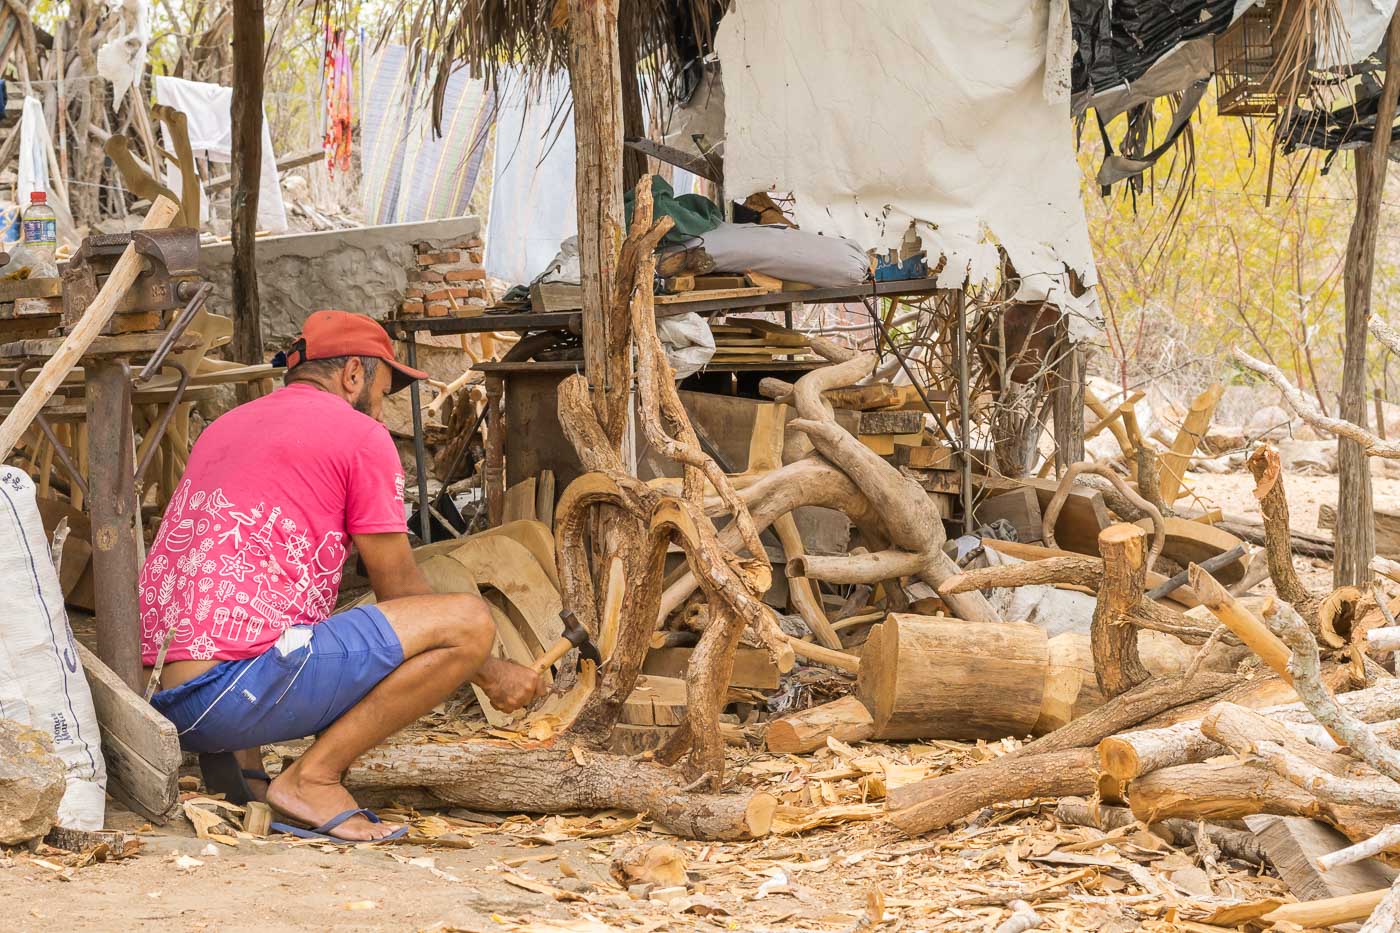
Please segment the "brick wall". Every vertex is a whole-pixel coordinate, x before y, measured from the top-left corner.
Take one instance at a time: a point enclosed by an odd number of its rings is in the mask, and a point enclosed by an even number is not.
[[[473,235],[453,242],[432,241],[414,243],[416,267],[408,272],[409,283],[399,307],[400,316],[473,316],[482,313],[488,302],[482,258],[482,239]]]

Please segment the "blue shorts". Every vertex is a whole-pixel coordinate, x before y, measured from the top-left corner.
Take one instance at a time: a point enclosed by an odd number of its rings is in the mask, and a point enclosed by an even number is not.
[[[315,735],[325,730],[403,662],[403,652],[398,637],[379,608],[365,605],[342,612],[318,623],[289,627],[269,649],[256,658],[225,661],[183,684],[154,694],[151,705],[177,727],[182,749],[200,753],[233,751]]]

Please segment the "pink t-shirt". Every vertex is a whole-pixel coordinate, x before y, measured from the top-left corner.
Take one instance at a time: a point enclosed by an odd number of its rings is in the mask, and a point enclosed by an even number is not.
[[[405,532],[404,477],[396,448],[386,428],[338,397],[309,384],[299,382],[232,410],[209,425],[194,444],[184,476],[168,506],[139,578],[143,662],[152,665],[168,628],[176,627],[166,660],[243,659],[260,655],[291,625],[318,622],[333,613],[351,534]]]

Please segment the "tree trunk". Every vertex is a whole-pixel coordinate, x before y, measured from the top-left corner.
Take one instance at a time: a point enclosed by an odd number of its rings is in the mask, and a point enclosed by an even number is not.
[[[626,423],[632,368],[629,340],[629,308],[614,304],[617,249],[624,236],[622,169],[623,124],[618,33],[618,0],[570,0],[570,77],[573,99],[577,156],[576,185],[582,290],[585,368],[599,420],[610,445],[620,451]]]
[[[1258,839],[1250,831],[1231,829],[1210,824],[1193,823],[1183,820],[1167,820],[1150,825],[1151,831],[1163,836],[1180,848],[1195,846],[1197,827],[1203,827],[1206,838],[1226,856],[1262,865],[1270,863],[1268,857]],[[1054,815],[1058,822],[1090,827],[1107,832],[1135,825],[1138,821],[1129,809],[1088,802],[1082,799],[1066,798],[1058,803]]]
[[[264,6],[262,0],[235,0],[233,16],[234,65],[232,103],[233,142],[231,167],[232,185],[232,302],[234,321],[233,354],[238,361],[247,364],[262,364],[264,357],[256,267],[256,234],[260,184],[264,72]],[[250,383],[238,385],[240,400],[252,390]]]
[[[1062,355],[1056,365],[1056,386],[1054,394],[1052,418],[1055,446],[1055,464],[1057,473],[1084,459],[1084,436],[1085,378],[1084,351],[1077,345],[1070,342],[1063,316],[1060,323],[1060,337],[1054,348]]]
[[[619,11],[619,51],[623,129],[624,138],[647,138],[647,132],[638,67],[637,4],[634,0],[625,0]],[[644,153],[624,147],[622,155],[623,162],[622,181],[625,190],[633,189],[648,171],[647,157]]]
[[[420,787],[447,804],[491,811],[548,813],[616,808],[647,814],[669,832],[691,839],[734,840],[760,837],[768,833],[778,801],[766,793],[694,794],[685,792],[679,772],[663,765],[586,749],[557,740],[552,745],[522,748],[504,741],[476,740],[455,744],[388,745],[376,747],[359,758],[345,775],[345,786],[353,791]]]
[[[1370,145],[1355,151],[1357,202],[1346,250],[1344,267],[1345,329],[1342,388],[1339,403],[1339,417],[1364,427],[1366,423],[1366,348],[1378,227],[1397,97],[1400,92],[1400,67],[1388,67],[1376,117],[1374,138]],[[1344,437],[1339,442],[1339,490],[1334,572],[1334,586],[1361,585],[1370,580],[1369,564],[1375,549],[1372,485],[1366,456],[1360,444]],[[1386,39],[1386,62],[1400,63],[1400,31],[1393,22]]]

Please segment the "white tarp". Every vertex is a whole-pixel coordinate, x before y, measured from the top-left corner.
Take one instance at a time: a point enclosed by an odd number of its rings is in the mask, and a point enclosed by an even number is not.
[[[898,248],[912,220],[932,258],[949,257],[940,280],[950,287],[996,279],[1000,273],[996,243],[1004,248],[1022,279],[1018,299],[1051,299],[1071,312],[1071,331],[1087,337],[1102,326],[1093,290],[1078,301],[1068,294],[1066,268],[1076,271],[1086,286],[1097,281],[1087,230],[1068,101],[1046,102],[1045,86],[1049,0],[918,0],[744,0],[722,19],[716,41],[726,89],[725,193],[736,200],[761,189],[793,193],[796,220],[803,230],[844,236],[870,248]]]

